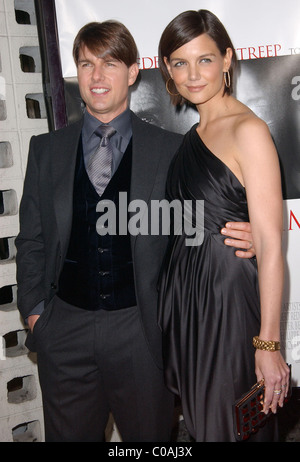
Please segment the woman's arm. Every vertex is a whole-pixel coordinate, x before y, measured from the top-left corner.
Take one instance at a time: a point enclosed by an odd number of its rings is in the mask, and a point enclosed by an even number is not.
[[[237,126],[235,137],[237,149],[237,157],[246,190],[253,240],[257,258],[261,311],[261,325],[260,330],[257,334],[261,340],[266,340],[280,341],[280,321],[282,300],[283,282],[282,227],[283,220],[282,205],[281,180],[278,156],[267,126],[264,122],[253,116],[251,116]],[[277,394],[273,392],[282,388],[287,384],[289,372],[280,351],[273,352],[260,350],[256,350],[255,356],[256,360],[256,374],[258,380],[265,379],[265,398],[264,411],[268,412],[270,405],[273,412],[276,412],[277,404],[282,406],[285,393]]]

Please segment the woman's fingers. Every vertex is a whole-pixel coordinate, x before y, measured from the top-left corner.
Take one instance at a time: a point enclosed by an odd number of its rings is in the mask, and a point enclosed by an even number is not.
[[[285,398],[287,397],[289,388],[289,379],[290,381],[288,365],[281,373],[281,379],[269,384],[266,383],[265,387],[264,400],[264,405],[263,412],[268,413],[270,408],[273,413],[277,413],[277,406],[283,407]]]

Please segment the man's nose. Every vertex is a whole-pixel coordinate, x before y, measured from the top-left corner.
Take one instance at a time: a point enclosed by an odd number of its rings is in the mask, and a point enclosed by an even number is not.
[[[103,79],[104,77],[104,73],[103,66],[99,63],[98,63],[94,66],[93,73],[93,78],[95,81],[99,81]]]

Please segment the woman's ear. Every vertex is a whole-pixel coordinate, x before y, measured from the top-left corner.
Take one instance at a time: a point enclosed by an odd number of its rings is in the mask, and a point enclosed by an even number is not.
[[[173,78],[172,75],[171,71],[171,67],[169,61],[165,56],[164,58],[164,62],[168,70],[170,77]]]
[[[226,51],[224,58],[224,65],[223,72],[227,72],[230,68],[232,59],[233,52],[231,48],[227,48]]]

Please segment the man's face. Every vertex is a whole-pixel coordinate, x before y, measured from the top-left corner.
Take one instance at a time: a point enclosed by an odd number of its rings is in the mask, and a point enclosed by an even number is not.
[[[78,81],[80,93],[82,98],[86,104],[87,111],[102,122],[107,123],[119,115],[127,108],[128,102],[128,89],[135,81],[138,74],[138,67],[136,63],[128,68],[124,62],[114,59],[108,55],[101,58],[96,56],[89,51],[87,47],[83,47],[80,51],[77,69]]]

